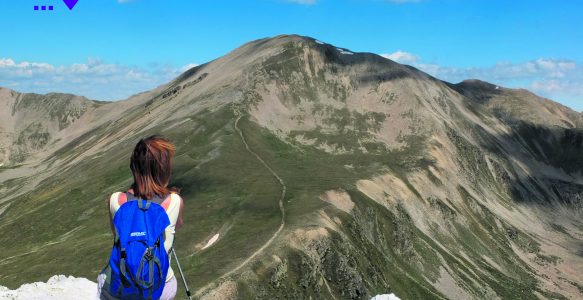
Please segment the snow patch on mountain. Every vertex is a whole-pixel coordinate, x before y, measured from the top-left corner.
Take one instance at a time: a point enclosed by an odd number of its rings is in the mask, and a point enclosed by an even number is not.
[[[84,278],[76,278],[71,276],[59,275],[55,275],[49,279],[46,283],[40,282],[24,284],[14,291],[0,285],[0,300],[67,300],[90,299],[97,299],[97,285],[96,283]]]
[[[207,243],[201,250],[203,250],[211,246],[218,240],[219,236],[219,234],[215,234]]]

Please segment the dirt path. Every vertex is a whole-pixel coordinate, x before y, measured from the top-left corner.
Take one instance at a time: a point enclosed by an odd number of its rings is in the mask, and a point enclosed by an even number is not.
[[[225,278],[229,276],[238,271],[251,261],[259,254],[267,248],[277,237],[283,229],[285,225],[285,215],[284,200],[286,193],[287,188],[283,180],[261,157],[250,148],[241,130],[238,126],[238,124],[242,116],[240,114],[235,121],[235,129],[238,133],[247,151],[251,154],[274,176],[278,181],[282,187],[282,191],[279,200],[279,207],[281,214],[281,222],[279,227],[269,240],[265,243],[257,250],[240,264],[228,272],[224,274],[219,278],[210,283],[206,286],[198,290],[197,294],[206,290],[212,283]]]

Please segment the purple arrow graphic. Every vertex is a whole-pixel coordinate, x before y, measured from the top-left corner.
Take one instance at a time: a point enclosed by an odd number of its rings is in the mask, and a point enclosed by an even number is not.
[[[78,0],[63,0],[64,2],[71,11],[77,3],[78,1]]]

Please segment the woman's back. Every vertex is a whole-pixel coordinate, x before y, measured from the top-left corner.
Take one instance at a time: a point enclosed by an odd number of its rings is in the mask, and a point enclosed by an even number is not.
[[[169,140],[159,136],[151,136],[138,142],[131,156],[130,167],[135,181],[127,192],[114,192],[107,201],[114,242],[109,262],[98,277],[98,291],[100,299],[112,299],[138,295],[165,299],[173,299],[176,293],[177,285],[173,270],[170,266],[170,252],[173,245],[175,232],[182,224],[181,214],[184,200],[178,195],[178,188],[168,186],[170,180],[175,147]],[[140,198],[151,202],[140,201],[133,202]],[[152,210],[152,202],[157,203]],[[139,230],[134,232],[133,228]],[[163,249],[161,244],[163,238]]]
[[[170,193],[166,198],[156,197],[152,198],[151,201],[160,204],[165,209],[170,221],[170,225],[166,228],[164,236],[164,247],[167,253],[169,252],[172,246],[176,229],[182,226],[181,210],[183,205],[183,200],[177,193]],[[138,198],[133,195],[133,190],[131,189],[126,193],[120,192],[116,192],[111,195],[109,202],[110,221],[112,220],[116,213],[123,204],[127,202],[128,198],[128,194],[131,199],[135,199]],[[171,266],[166,277],[166,282],[170,281],[175,276]]]

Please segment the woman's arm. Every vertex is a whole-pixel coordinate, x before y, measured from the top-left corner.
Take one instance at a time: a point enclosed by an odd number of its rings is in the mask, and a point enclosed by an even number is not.
[[[107,207],[109,218],[109,222],[110,228],[112,232],[112,233],[115,237],[115,233],[114,231],[112,219],[111,210],[110,206],[111,198],[109,198],[107,202]]]
[[[112,233],[115,238],[115,229],[113,225],[113,218],[118,209],[120,208],[121,204],[125,203],[127,200],[126,193],[116,192],[111,195],[111,196],[108,202],[109,221]]]
[[[170,197],[166,211],[168,215],[170,221],[170,225],[166,228],[165,233],[165,237],[164,244],[166,251],[169,251],[173,244],[174,240],[174,236],[177,228],[179,228],[182,224],[181,214],[182,206],[182,198],[177,194],[172,193]]]
[[[176,229],[178,229],[182,227],[183,225],[183,217],[182,219],[183,212],[184,202],[181,196],[180,198],[180,204],[179,213],[176,225]]]

